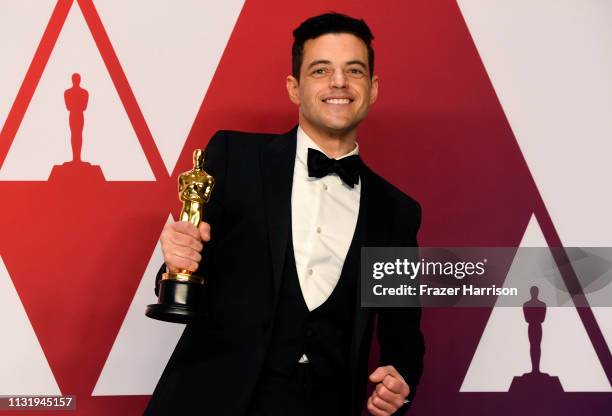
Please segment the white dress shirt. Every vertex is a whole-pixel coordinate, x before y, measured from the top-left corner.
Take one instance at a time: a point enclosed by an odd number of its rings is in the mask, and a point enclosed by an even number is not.
[[[322,151],[299,126],[297,133],[297,145],[294,169],[291,203],[292,209],[292,238],[297,272],[302,293],[307,307],[311,311],[323,304],[333,291],[339,279],[347,253],[355,231],[359,209],[360,199],[361,181],[352,188],[348,186],[334,173],[321,178],[308,177],[307,156],[308,147]],[[358,154],[358,144],[355,149],[340,158]]]

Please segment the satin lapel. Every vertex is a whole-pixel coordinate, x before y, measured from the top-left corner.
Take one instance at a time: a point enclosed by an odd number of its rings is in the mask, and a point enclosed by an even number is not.
[[[391,230],[391,226],[395,208],[391,199],[384,191],[382,181],[374,175],[371,170],[362,164],[361,175],[362,185],[360,207],[360,218],[362,229],[360,242],[355,249],[357,267],[361,268],[361,247],[376,246],[383,246],[388,244]],[[353,334],[353,341],[351,347],[351,354],[352,362],[356,365],[360,346],[371,314],[371,309],[361,307],[361,284],[359,280],[357,284]],[[361,276],[360,271],[356,275]]]
[[[287,241],[291,224],[291,197],[296,145],[296,127],[286,134],[277,137],[264,148],[261,154],[261,164],[264,199],[273,272],[274,300],[276,302],[281,280],[286,255]]]

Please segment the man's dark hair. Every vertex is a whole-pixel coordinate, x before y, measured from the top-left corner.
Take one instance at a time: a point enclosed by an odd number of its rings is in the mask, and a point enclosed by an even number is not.
[[[356,19],[346,15],[338,13],[328,13],[316,16],[307,19],[303,22],[293,31],[294,41],[292,48],[292,73],[295,78],[299,80],[300,71],[303,60],[303,55],[304,45],[307,40],[314,39],[325,34],[336,33],[346,33],[354,35],[363,41],[367,45],[369,71],[371,77],[373,75],[374,65],[374,51],[371,44],[374,37],[370,29],[363,19]]]

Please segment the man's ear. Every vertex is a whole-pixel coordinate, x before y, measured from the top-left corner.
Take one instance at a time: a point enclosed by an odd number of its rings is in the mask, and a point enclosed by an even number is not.
[[[372,83],[370,93],[370,104],[372,104],[376,102],[378,96],[379,78],[377,75],[373,75],[371,83]]]
[[[295,105],[300,105],[299,82],[294,76],[290,75],[286,79],[286,87],[289,98]]]

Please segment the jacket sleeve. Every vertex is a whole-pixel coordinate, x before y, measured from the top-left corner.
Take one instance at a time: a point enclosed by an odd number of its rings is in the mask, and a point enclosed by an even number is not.
[[[213,177],[215,181],[209,202],[204,206],[204,215],[203,220],[211,225],[211,242],[205,244],[205,251],[208,251],[214,247],[214,230],[223,210],[223,204],[227,166],[228,142],[225,137],[225,131],[217,131],[210,140],[205,150],[205,162],[204,167],[205,171]],[[166,271],[166,265],[162,264],[155,278],[155,294],[158,295],[159,286],[162,276]],[[205,254],[203,254],[203,259],[196,274],[200,274],[205,266]]]
[[[414,307],[390,308],[378,308],[377,334],[380,352],[380,366],[390,365],[394,366],[410,387],[410,392],[408,398],[409,402],[400,408],[394,415],[404,415],[409,408],[415,395],[417,386],[423,370],[424,340],[420,329],[421,307]],[[411,200],[412,204],[408,209],[403,209],[398,214],[398,229],[402,230],[400,240],[405,247],[417,247],[417,234],[421,219],[421,210],[419,204]],[[415,256],[412,260],[416,261],[418,255],[415,250]]]

